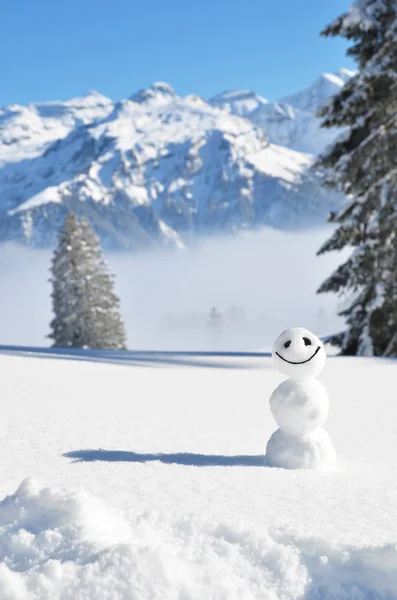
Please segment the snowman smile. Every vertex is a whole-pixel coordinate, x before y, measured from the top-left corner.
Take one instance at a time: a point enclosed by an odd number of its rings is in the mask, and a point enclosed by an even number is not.
[[[312,356],[309,359],[299,362],[290,361],[286,359],[277,352],[276,351],[276,355],[284,361],[290,364],[297,365],[299,365],[307,363],[313,359],[317,354],[321,348],[321,346],[318,346],[316,350]]]

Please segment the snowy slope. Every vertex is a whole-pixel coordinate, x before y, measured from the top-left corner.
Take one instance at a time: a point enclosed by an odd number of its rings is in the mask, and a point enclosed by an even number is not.
[[[342,87],[350,78],[354,76],[355,72],[347,69],[342,68],[334,74],[328,73],[324,73],[311,85],[307,88],[299,92],[292,94],[280,99],[280,102],[292,106],[297,109],[314,114],[315,114],[322,105],[332,96],[339,92]]]
[[[168,84],[159,83],[115,104],[96,93],[65,103],[52,103],[2,109],[0,117],[0,240],[16,240],[35,246],[50,246],[67,208],[89,217],[107,247],[133,248],[163,245],[183,247],[183,240],[199,233],[237,230],[267,224],[283,229],[311,226],[325,221],[330,211],[340,206],[341,198],[320,188],[318,175],[310,171],[311,157],[273,146],[262,128],[246,119],[213,106],[196,96],[178,97]]]
[[[267,440],[276,427],[267,404],[271,392],[281,379],[268,358],[160,356],[131,355],[122,365],[68,357],[39,358],[23,355],[0,357],[2,414],[0,502],[0,597],[5,600],[110,600],[181,600],[294,600],[299,598],[344,600],[397,599],[397,526],[394,514],[397,496],[395,404],[393,396],[382,391],[396,389],[397,375],[395,360],[330,358],[321,379],[329,391],[331,407],[327,429],[338,451],[338,466],[334,471],[321,473],[266,468],[262,460]],[[21,484],[26,477],[37,479]]]
[[[108,98],[94,91],[80,98],[76,98],[65,102],[52,102],[32,104],[27,106],[10,105],[0,109],[0,167],[9,162],[16,162],[39,155],[50,143],[63,138],[75,128],[105,117],[113,110],[113,102]]]
[[[246,118],[256,125],[262,127],[266,132],[271,142],[302,152],[318,154],[339,135],[339,131],[322,129],[320,120],[316,116],[318,109],[332,96],[338,92],[347,80],[353,76],[355,72],[345,69],[340,69],[336,74],[324,73],[311,85],[303,90],[285,97],[275,102],[271,102],[251,91],[240,91],[226,92],[213,98],[210,103],[229,112]]]

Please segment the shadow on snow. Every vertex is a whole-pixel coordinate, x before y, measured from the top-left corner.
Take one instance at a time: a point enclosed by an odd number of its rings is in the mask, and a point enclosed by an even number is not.
[[[234,456],[222,455],[210,455],[190,453],[172,453],[168,454],[162,453],[155,454],[149,453],[138,453],[127,451],[110,450],[96,449],[89,449],[66,452],[63,457],[74,459],[74,462],[94,462],[98,461],[111,462],[125,462],[142,463],[159,461],[164,464],[174,464],[187,466],[206,467],[216,466],[229,467],[241,466],[248,467],[262,467],[266,466],[264,455],[238,455]]]
[[[269,357],[270,353],[254,352],[227,352],[151,351],[71,349],[13,346],[0,345],[0,354],[6,355],[81,361],[97,362],[145,367],[179,366],[192,367],[219,368],[250,369],[263,368],[263,363],[259,364],[255,359]],[[241,359],[236,361],[230,359]]]

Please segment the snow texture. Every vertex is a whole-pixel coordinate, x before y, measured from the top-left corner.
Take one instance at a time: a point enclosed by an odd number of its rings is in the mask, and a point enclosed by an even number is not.
[[[235,599],[279,598],[292,599],[302,597],[307,589],[313,589],[313,593],[333,591],[339,598],[338,587],[349,599],[357,591],[366,591],[367,577],[363,571],[368,564],[372,575],[382,578],[395,561],[395,549],[385,548],[372,554],[333,548],[323,540],[314,541],[302,534],[295,536],[285,532],[254,532],[243,526],[209,521],[190,516],[174,522],[160,516],[146,515],[129,522],[86,493],[72,493],[52,488],[41,488],[35,480],[24,480],[15,493],[0,502],[0,540],[1,546],[0,589],[3,600],[62,600],[80,598],[96,600],[141,598],[156,599],[177,599],[182,597],[194,600],[226,598]],[[386,580],[381,587],[387,590],[395,580],[392,576],[389,586]],[[380,582],[375,579],[369,587],[376,589]]]
[[[267,468],[263,463],[264,441],[275,428],[269,408],[263,397],[281,381],[270,358],[229,357],[157,356],[157,361],[127,354],[119,365],[114,354],[99,353],[55,354],[50,358],[21,352],[19,356],[0,356],[2,417],[8,423],[9,435],[0,442],[2,465],[0,515],[0,597],[4,600],[182,600],[274,600],[278,599],[389,600],[397,599],[397,525],[393,510],[397,499],[395,405],[393,394],[379,393],[379,382],[392,391],[397,385],[395,363],[391,360],[330,358],[321,377],[333,400],[328,429],[338,448],[339,466],[324,473]]]
[[[342,25],[342,30],[347,34],[356,29],[357,27],[363,31],[368,31],[376,27],[379,21],[379,17],[384,13],[388,13],[390,2],[387,0],[357,0],[351,4],[347,13],[341,17]]]

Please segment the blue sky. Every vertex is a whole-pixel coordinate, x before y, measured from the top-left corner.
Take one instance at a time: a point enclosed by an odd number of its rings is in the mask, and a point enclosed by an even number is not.
[[[124,98],[156,81],[168,81],[180,94],[195,93],[207,98],[226,89],[252,89],[271,100],[308,85],[323,71],[336,71],[340,66],[353,67],[353,63],[345,57],[346,46],[342,40],[321,38],[319,34],[321,28],[348,8],[350,0],[199,0],[60,0],[6,0],[2,7],[0,26],[0,105],[69,98],[95,89],[114,99]]]

